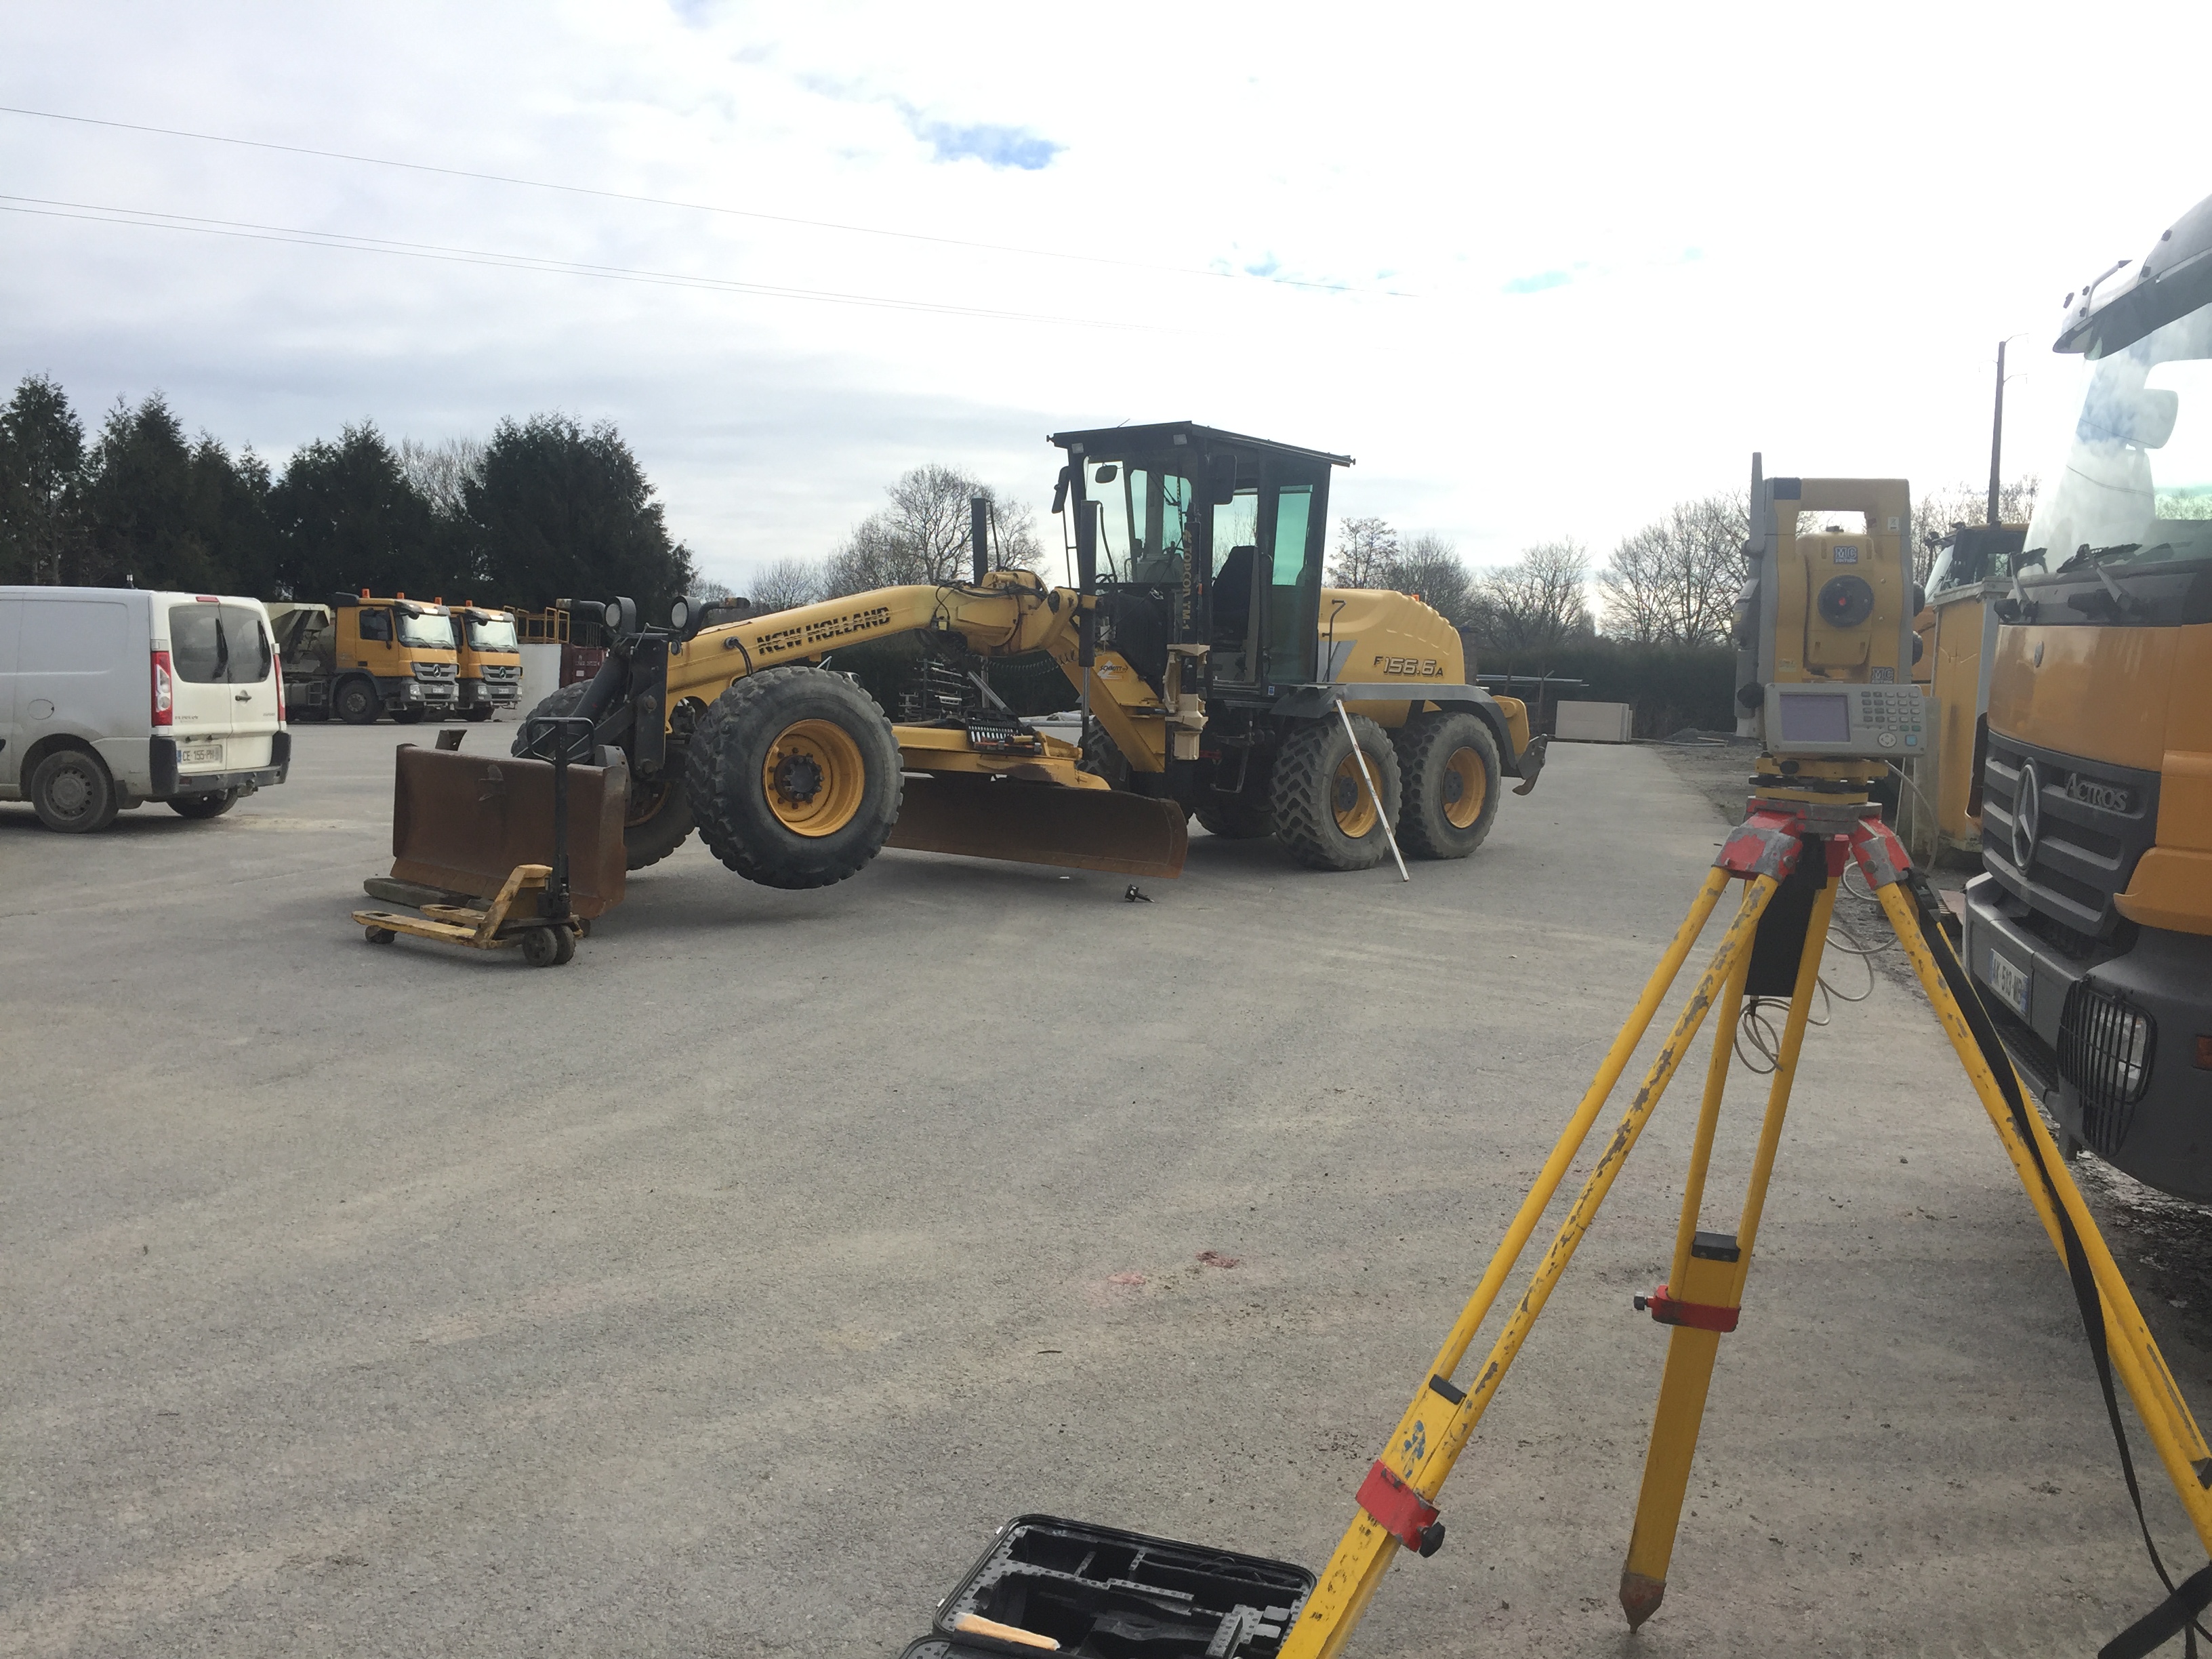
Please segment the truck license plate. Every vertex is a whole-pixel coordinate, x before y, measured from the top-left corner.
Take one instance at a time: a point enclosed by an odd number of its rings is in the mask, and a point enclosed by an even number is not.
[[[225,745],[221,743],[196,743],[180,746],[178,763],[180,770],[205,769],[221,766],[225,762]]]
[[[1989,956],[1989,984],[2022,1018],[2028,1016],[2031,979],[2029,973],[2014,965],[1993,948]]]

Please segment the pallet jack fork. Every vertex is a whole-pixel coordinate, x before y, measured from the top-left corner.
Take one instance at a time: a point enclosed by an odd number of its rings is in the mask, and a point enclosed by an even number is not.
[[[401,934],[486,950],[515,947],[531,967],[566,965],[589,925],[572,910],[569,878],[568,768],[574,758],[592,753],[593,722],[582,718],[538,716],[527,722],[526,735],[532,757],[548,759],[553,766],[552,853],[550,864],[527,862],[514,866],[495,894],[480,905],[446,902],[422,894],[415,916],[391,911],[356,910],[351,916],[371,944],[390,945]],[[457,749],[463,732],[440,733],[440,748]],[[533,894],[544,896],[517,916],[517,905]],[[372,883],[404,893],[409,883]]]
[[[2212,1553],[2212,1455],[2040,1115],[2029,1109],[1989,1020],[1939,924],[1934,896],[1860,788],[1864,776],[1837,765],[1834,778],[1753,801],[1751,817],[1733,833],[1387,1444],[1358,1491],[1357,1513],[1280,1649],[1282,1659],[1325,1659],[1340,1653],[1401,1549],[1431,1556],[1444,1540],[1437,1499],[1449,1475],[1708,1014],[1719,1010],[1668,1282],[1633,1304],[1672,1331],[1620,1597],[1632,1629],[1659,1608],[1719,1339],[1736,1328],[1761,1214],[1812,1004],[1838,881],[1854,861],[1881,905],[2072,1283],[2139,1523],[2142,1502],[2112,1379],[2117,1371],[2199,1539]],[[1527,1287],[1468,1387],[1451,1378],[1730,881],[1746,884],[1735,913]],[[1732,1235],[1699,1229],[1710,1157],[1743,1000],[1789,988],[1790,1006],[1740,1218]],[[2212,1599],[2212,1565],[2174,1585],[2144,1524],[2143,1535],[2167,1598],[2102,1650],[2102,1659],[2138,1659],[2179,1632],[2194,1646],[2197,1616]]]

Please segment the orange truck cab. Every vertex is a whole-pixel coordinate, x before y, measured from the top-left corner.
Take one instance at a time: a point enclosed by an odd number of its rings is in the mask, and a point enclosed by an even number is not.
[[[516,710],[520,699],[522,676],[520,643],[513,616],[504,610],[482,608],[465,602],[450,608],[458,659],[458,710],[465,718],[476,722],[490,719],[496,709]]]
[[[2072,295],[2056,350],[2081,356],[2080,386],[2057,461],[1999,597],[1983,739],[1982,874],[1967,887],[1963,954],[2026,1079],[2055,1115],[2066,1136],[2151,1186],[2197,1201],[2212,1200],[2212,198],[2177,222],[2144,258]]]
[[[409,600],[404,593],[383,599],[363,592],[334,596],[327,604],[270,606],[283,655],[287,705],[295,720],[337,719],[351,724],[371,724],[386,714],[403,725],[448,716],[459,708],[458,661],[453,617],[441,604]]]

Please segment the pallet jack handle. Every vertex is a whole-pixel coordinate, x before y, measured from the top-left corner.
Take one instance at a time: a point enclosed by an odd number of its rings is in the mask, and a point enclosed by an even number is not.
[[[543,902],[543,914],[550,922],[565,922],[570,919],[568,770],[573,748],[588,754],[596,733],[596,722],[586,716],[533,716],[528,725],[526,748],[533,755],[542,754],[554,767],[551,872]]]

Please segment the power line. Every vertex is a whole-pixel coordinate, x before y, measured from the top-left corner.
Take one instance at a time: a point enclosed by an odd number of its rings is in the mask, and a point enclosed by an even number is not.
[[[1170,332],[1151,325],[903,299],[890,296],[765,284],[684,273],[605,265],[490,250],[480,250],[79,203],[0,194],[0,211],[364,252],[724,292],[983,319],[1133,331]]]
[[[1253,282],[1336,293],[1364,294],[1393,298],[1419,298],[1409,291],[1235,270],[1219,270],[981,241],[768,212],[307,147],[1,105],[0,113],[272,151],[527,188],[945,246],[1178,275]]]

